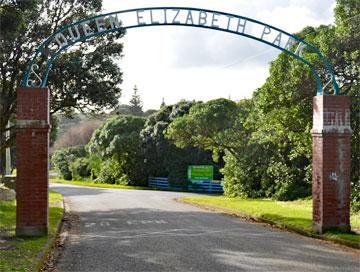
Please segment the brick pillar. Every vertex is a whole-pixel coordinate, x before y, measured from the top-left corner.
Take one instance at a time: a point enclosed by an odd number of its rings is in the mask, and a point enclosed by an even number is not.
[[[345,231],[350,231],[350,144],[351,138],[350,115],[350,99],[346,96],[317,96],[313,98],[313,128],[311,132],[313,141],[313,183],[312,187],[313,203],[313,229],[318,232],[322,233],[330,229],[335,229]]]
[[[16,165],[17,169],[16,188],[16,198],[17,202],[16,219],[16,235],[21,236],[36,236],[47,235],[48,231],[48,164],[49,124],[49,94],[47,88],[23,88],[21,87],[17,89],[17,121],[16,144]]]

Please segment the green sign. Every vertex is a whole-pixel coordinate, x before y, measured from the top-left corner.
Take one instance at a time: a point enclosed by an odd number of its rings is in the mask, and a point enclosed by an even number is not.
[[[213,166],[207,165],[196,165],[194,166],[188,166],[188,179],[193,180],[213,180],[213,175],[214,171]]]

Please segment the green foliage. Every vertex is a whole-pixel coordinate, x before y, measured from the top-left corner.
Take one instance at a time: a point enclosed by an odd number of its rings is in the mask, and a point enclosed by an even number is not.
[[[251,144],[253,145],[245,145],[243,151],[236,156],[236,157],[229,153],[224,157],[225,165],[221,171],[224,176],[224,194],[228,196],[252,197],[271,196],[273,192],[270,188],[272,187],[272,183],[267,179],[266,168],[268,157],[266,152],[262,150],[260,145]]]
[[[247,215],[279,222],[291,226],[296,226],[308,231],[312,231],[311,208],[311,200],[300,200],[283,202],[285,201],[276,201],[268,199],[257,199],[231,198],[222,196],[218,197],[208,196],[206,197],[187,197],[183,200],[199,203],[209,204],[224,208]]]
[[[173,140],[177,147],[183,148],[189,146],[197,147],[206,150],[212,151],[215,155],[226,150],[235,153],[234,141],[238,135],[237,128],[238,107],[234,101],[220,98],[220,99],[212,100],[206,103],[199,103],[190,108],[189,113],[177,118],[172,122],[169,125],[165,132],[166,138]]]
[[[62,196],[58,193],[50,191],[49,194],[49,235],[40,237],[22,237],[20,238],[15,236],[16,220],[16,201],[0,201],[0,226],[2,238],[2,247],[1,254],[0,271],[38,271],[39,256],[44,253],[49,245],[49,239],[51,239],[56,235],[57,229],[63,215],[63,208],[61,207],[62,201]]]
[[[282,54],[271,64],[270,75],[263,86],[256,91],[253,99],[254,107],[245,122],[245,126],[252,133],[249,142],[258,151],[257,155],[246,149],[251,155],[241,153],[238,166],[234,163],[234,167],[242,167],[238,172],[242,173],[242,177],[252,174],[254,184],[257,189],[257,194],[281,200],[290,200],[309,195],[311,191],[311,183],[307,169],[311,163],[311,141],[310,132],[312,117],[312,98],[315,94],[316,88],[315,81],[309,69],[287,55]],[[245,167],[255,160],[262,163],[256,163],[258,170],[250,166]]]
[[[97,48],[89,55],[85,49],[73,51],[59,56],[54,64],[48,79],[48,86],[52,95],[51,104],[51,114],[59,111],[68,112],[77,109],[81,111],[96,112],[100,112],[106,109],[111,109],[115,107],[121,91],[118,85],[122,80],[122,74],[114,59],[120,59],[122,51],[122,45],[115,42],[113,38],[109,38],[109,40],[101,39],[96,41]]]
[[[123,178],[124,173],[122,172],[121,167],[118,161],[111,159],[107,159],[109,160],[104,161],[101,166],[101,169],[98,176],[95,180],[96,183],[121,184],[118,181]],[[126,185],[128,184],[124,184],[122,185]]]
[[[98,155],[94,154],[89,154],[89,156],[87,158],[88,160],[91,173],[91,179],[94,180],[99,176],[101,170],[102,164],[102,160]]]
[[[71,147],[59,150],[55,152],[52,156],[51,160],[53,165],[60,175],[66,180],[70,180],[73,178],[73,174],[80,176],[80,172],[77,170],[81,170],[80,163],[81,162],[77,162],[77,164],[73,166],[72,165],[78,158],[82,158],[86,157],[87,153],[84,147],[85,146],[74,146],[76,147]],[[81,171],[81,175],[85,173]],[[72,170],[75,170],[74,174]]]
[[[140,140],[140,132],[144,125],[145,119],[141,117],[131,116],[118,116],[111,118],[101,127],[95,131],[88,145],[89,153],[93,156],[100,156],[104,162],[101,166],[101,170],[94,169],[94,175],[97,176],[96,180],[103,183],[107,182],[113,184],[118,182],[131,184],[142,185],[146,183],[146,177],[145,170],[143,166],[144,157]],[[106,173],[106,171],[111,171],[111,173]]]
[[[254,108],[245,122],[245,126],[251,134],[250,139],[241,138],[245,143],[244,147],[251,147],[256,152],[257,157],[248,149],[244,149],[240,156],[226,157],[226,164],[223,170],[225,177],[225,192],[229,195],[254,196],[266,196],[278,199],[293,199],[311,194],[311,160],[312,152],[310,130],[312,126],[312,98],[315,94],[316,86],[311,71],[305,66],[283,52],[275,61],[271,63],[270,74],[264,85],[255,92],[253,98]],[[342,93],[351,96],[352,100],[351,116],[354,133],[352,143],[352,172],[351,170],[353,208],[358,207],[359,183],[359,139],[359,111],[359,60],[357,52],[358,48],[338,30],[340,26],[321,26],[317,28],[306,28],[298,34],[317,46],[333,63],[341,88]],[[341,2],[356,3],[351,1],[338,1],[338,9]],[[356,34],[351,38],[356,40],[360,35]],[[257,169],[253,167],[255,161],[261,163],[256,163]],[[345,20],[347,25],[351,20]],[[349,7],[344,8],[349,12]]]
[[[360,181],[358,177],[352,177],[351,182],[351,208],[353,212],[360,212]]]
[[[217,160],[222,159],[224,154],[225,166],[221,171],[224,176],[224,189],[226,195],[254,197],[263,196],[267,191],[266,186],[262,184],[266,170],[263,166],[269,158],[266,154],[269,153],[259,144],[250,142],[250,137],[252,129],[244,126],[249,114],[253,109],[253,104],[251,100],[242,100],[237,104],[231,100],[223,99],[217,99],[208,102],[195,105],[191,108],[189,113],[175,119],[169,126],[166,131],[166,137],[174,140],[179,147],[193,146],[208,150],[213,152],[213,158]]]
[[[312,174],[311,163],[312,151],[310,130],[312,126],[312,98],[315,94],[316,84],[311,71],[305,66],[290,56],[283,53],[271,64],[270,75],[264,85],[255,92],[252,101],[251,113],[247,115],[238,115],[231,127],[238,127],[236,135],[231,142],[221,135],[227,130],[219,124],[215,133],[211,133],[211,125],[216,123],[215,118],[210,123],[211,113],[216,114],[217,110],[209,107],[209,113],[205,113],[206,103],[198,106],[197,113],[187,115],[172,123],[167,131],[167,136],[175,140],[178,146],[195,145],[215,151],[216,144],[225,148],[225,166],[222,170],[224,177],[225,194],[231,196],[260,197],[264,196],[282,200],[289,200],[311,195],[311,178]],[[338,1],[336,10],[337,26],[321,26],[317,28],[307,27],[297,35],[316,45],[323,54],[331,60],[340,84],[342,94],[348,95],[352,98],[351,115],[351,125],[353,130],[352,143],[352,167],[351,171],[352,193],[352,207],[354,211],[360,208],[359,200],[360,190],[360,127],[360,98],[359,77],[360,73],[359,34],[360,6],[358,1]],[[315,65],[319,61],[316,55],[306,52]],[[325,77],[325,70],[320,65],[320,71]],[[231,152],[228,142],[235,152]],[[208,120],[202,116],[210,116]],[[229,115],[225,120],[231,120]]]
[[[5,99],[0,100],[0,157],[6,146],[15,145],[14,136],[7,142],[3,137],[7,122],[15,118],[16,110],[16,89],[20,84],[23,74],[30,59],[38,46],[50,35],[70,22],[79,20],[101,11],[102,0],[68,0],[64,1],[46,0],[30,0],[26,1],[14,0],[1,0],[0,15],[0,97]],[[53,64],[53,68],[49,75],[48,86],[51,93],[51,113],[60,112],[70,112],[75,109],[81,111],[101,111],[114,107],[121,92],[119,85],[122,80],[122,73],[116,62],[122,55],[122,44],[115,40],[124,36],[124,30],[101,37],[87,43],[83,43],[69,51],[61,54]]]
[[[351,142],[351,183],[352,187],[351,196],[353,209],[360,210],[360,166],[360,83],[360,30],[360,2],[356,0],[337,0],[335,10],[335,26],[322,26],[314,30],[316,34],[308,37],[309,41],[317,46],[324,55],[331,61],[335,71],[340,88],[341,94],[350,96],[351,100],[351,125],[353,132]]]
[[[204,197],[187,197],[182,199],[187,202],[191,202],[207,206],[209,203],[213,209],[215,207],[227,213],[238,214],[240,217],[264,219],[271,222],[278,227],[299,230],[306,231],[308,235],[313,236],[312,225],[312,199],[304,199],[293,201],[276,201],[268,199],[254,199],[232,198],[221,196],[218,197],[210,196]],[[355,233],[327,232],[322,236],[333,241],[335,237],[337,243],[340,240],[346,244],[350,244],[353,246],[359,247],[360,235]],[[355,214],[350,217],[351,226],[356,229],[359,229],[360,225],[360,214]]]
[[[71,169],[70,171],[69,163],[67,159],[67,153],[63,151],[65,150],[60,150],[56,152],[55,152],[52,157],[52,163],[54,166],[56,170],[61,176],[63,178],[66,180],[71,180],[72,178]]]
[[[71,172],[72,174],[72,178],[75,179],[87,178],[91,176],[91,171],[90,164],[88,158],[80,157],[82,158],[76,158],[70,165]]]
[[[112,114],[121,115],[132,115],[131,112],[130,105],[124,104],[120,104],[118,105],[117,105],[112,113]]]
[[[27,12],[35,9],[38,1],[36,0],[30,0],[26,1],[16,0],[12,1],[8,0],[1,1],[0,14],[0,32],[4,39],[12,39],[22,31],[28,26],[28,22],[26,21],[25,14]]]
[[[310,69],[291,56],[283,53],[271,63],[270,74],[264,85],[255,92],[252,100],[237,107],[224,99],[219,99],[195,105],[191,108],[189,113],[174,120],[166,130],[166,137],[173,140],[181,148],[192,146],[212,151],[216,158],[219,151],[225,152],[225,166],[222,170],[224,177],[225,194],[232,196],[261,197],[265,196],[281,200],[290,200],[311,195],[311,165],[312,151],[310,130],[312,126],[312,98],[316,93],[316,82]],[[360,181],[360,131],[359,127],[360,117],[360,94],[359,81],[360,69],[359,36],[360,5],[358,1],[339,0],[336,9],[336,26],[305,27],[298,35],[318,47],[325,56],[332,61],[343,94],[350,96],[352,100],[351,115],[351,125],[353,130],[352,143],[352,166],[351,173],[353,209],[359,209]],[[306,56],[318,68],[324,83],[326,72],[316,54],[305,51]]]
[[[114,154],[117,156],[126,156],[129,152],[133,150],[137,150],[138,146],[138,141],[136,141],[137,135],[142,128],[145,122],[144,118],[132,116],[116,116],[107,120],[104,125],[103,125],[95,131],[88,145],[89,152],[92,154],[98,154],[102,157],[111,158]],[[120,152],[122,154],[117,154]]]
[[[278,200],[292,200],[303,197],[311,195],[311,180],[307,180],[305,183],[303,177],[302,169],[295,167],[290,166],[280,161],[275,162],[271,162],[267,169],[267,179],[271,180],[274,186],[266,188],[268,193],[272,188],[273,191],[272,197]]]
[[[56,183],[68,184],[85,186],[101,188],[107,188],[126,189],[146,190],[154,190],[154,188],[145,186],[139,186],[121,185],[115,184],[101,183],[97,183],[92,180],[82,179],[81,180],[81,181],[76,180],[68,181],[63,179],[55,178],[50,178],[50,181]]]
[[[149,176],[168,177],[172,182],[181,183],[187,179],[187,165],[208,164],[213,164],[211,158],[211,154],[198,148],[192,147],[178,148],[170,140],[166,139],[164,134],[168,126],[179,117],[183,116],[189,112],[190,108],[196,104],[195,102],[182,101],[174,105],[164,106],[157,112],[149,116],[141,133],[142,146],[143,146],[145,154],[145,162],[144,166]]]
[[[141,116],[143,115],[143,111],[142,106],[143,108],[143,103],[140,96],[137,91],[138,91],[138,89],[135,85],[134,87],[134,92],[132,96],[132,97],[129,102],[129,106],[130,114],[133,115],[137,116]]]
[[[335,8],[335,18],[336,20],[337,32],[343,37],[351,38],[349,37],[358,38],[360,35],[359,31],[360,19],[360,5],[359,1],[355,0],[338,0]]]
[[[50,118],[50,122],[51,128],[49,138],[49,145],[52,146],[53,146],[56,140],[58,132],[59,121],[57,116],[55,115],[51,115]]]
[[[360,124],[360,40],[360,2],[356,0],[337,0],[337,4],[335,10],[336,26],[335,33],[335,37],[333,42],[327,51],[331,58],[335,58],[337,71],[336,72],[341,84],[342,93],[351,96],[351,125],[353,132],[352,136],[351,157],[351,181],[352,189],[351,193],[352,209],[355,211],[360,211]],[[336,50],[330,50],[332,47],[336,47]]]

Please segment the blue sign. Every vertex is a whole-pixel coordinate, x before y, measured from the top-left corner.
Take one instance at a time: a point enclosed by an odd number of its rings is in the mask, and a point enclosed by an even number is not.
[[[45,87],[47,82],[48,74],[54,61],[59,54],[71,46],[77,43],[92,40],[94,37],[103,35],[121,30],[141,27],[170,25],[175,26],[186,26],[211,29],[231,33],[253,39],[286,52],[309,66],[317,81],[317,95],[323,95],[325,87],[332,83],[335,96],[339,94],[339,88],[336,81],[332,67],[325,57],[321,54],[317,48],[298,37],[265,23],[246,17],[212,10],[182,7],[154,7],[152,8],[144,8],[119,11],[91,17],[73,23],[55,32],[42,43],[36,51],[26,71],[22,84],[23,86],[32,87]],[[315,53],[322,62],[323,67],[315,67],[310,58],[308,58],[304,52]],[[321,80],[318,71],[323,68],[327,70],[329,77],[328,81],[324,85]],[[47,58],[45,64],[41,66],[37,63],[42,63],[44,57]]]

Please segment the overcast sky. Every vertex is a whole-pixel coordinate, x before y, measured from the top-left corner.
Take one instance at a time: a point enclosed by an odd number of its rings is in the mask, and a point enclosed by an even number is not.
[[[158,109],[163,97],[166,104],[173,104],[182,99],[207,101],[216,98],[223,97],[235,100],[246,97],[251,97],[253,91],[262,85],[268,75],[269,63],[281,52],[274,48],[244,37],[218,31],[185,27],[160,26],[132,29],[128,30],[124,40],[124,56],[119,65],[124,73],[123,78],[121,103],[127,104],[132,94],[134,85],[136,85],[143,100],[145,110],[150,108]],[[323,24],[330,24],[334,22],[333,11],[335,4],[335,0],[223,0],[150,0],[103,0],[103,13],[133,8],[139,8],[161,6],[183,6],[201,8],[227,12],[252,18],[269,24],[291,33],[298,32],[307,25],[316,26]]]

